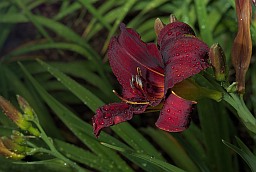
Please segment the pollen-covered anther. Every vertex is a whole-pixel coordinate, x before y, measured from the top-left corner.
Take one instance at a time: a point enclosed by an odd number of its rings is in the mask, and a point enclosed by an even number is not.
[[[135,80],[137,86],[142,90],[143,90],[143,86],[142,81],[139,75],[136,75]]]
[[[133,90],[135,88],[134,83],[135,82],[134,75],[132,75],[132,77],[130,81],[130,85]]]
[[[147,101],[143,102],[131,101],[126,99],[121,96],[114,90],[113,89],[113,93],[120,99],[124,102],[128,104],[134,104],[139,105],[137,104],[146,105],[151,103]]]
[[[138,66],[137,69],[137,74],[140,76],[142,76],[142,73],[140,68]]]

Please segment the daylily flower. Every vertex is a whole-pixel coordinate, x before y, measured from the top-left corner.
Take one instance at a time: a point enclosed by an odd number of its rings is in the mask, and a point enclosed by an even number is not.
[[[196,102],[187,100],[175,94],[172,89],[175,85],[209,67],[208,61],[208,53],[209,49],[207,45],[196,37],[194,32],[190,26],[182,22],[178,22],[172,18],[171,23],[165,26],[158,18],[155,24],[155,30],[158,37],[157,42],[158,46],[153,43],[144,43],[140,38],[139,34],[132,29],[126,28],[124,24],[120,25],[121,32],[119,36],[113,37],[109,45],[108,54],[110,65],[118,81],[122,86],[122,97],[115,92],[122,102],[105,105],[97,109],[96,114],[93,118],[94,135],[98,136],[102,128],[117,124],[131,119],[133,115],[145,112],[147,108],[155,107],[159,105],[163,106],[156,124],[158,128],[171,132],[177,132],[185,130],[188,126],[190,121],[189,114],[191,110],[191,105]]]

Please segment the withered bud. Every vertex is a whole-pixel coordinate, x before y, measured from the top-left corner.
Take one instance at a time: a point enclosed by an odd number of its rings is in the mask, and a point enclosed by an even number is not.
[[[212,64],[215,76],[215,79],[218,81],[225,81],[227,76],[226,58],[223,50],[221,46],[217,43],[214,43],[210,48],[209,56]]]
[[[154,25],[154,29],[157,36],[158,36],[158,35],[163,28],[164,28],[164,23],[159,19],[161,18],[157,18],[155,21]]]
[[[249,66],[251,58],[252,52],[252,43],[250,29],[250,24],[252,11],[251,4],[249,0],[236,0],[236,11],[238,22],[238,31],[234,41],[231,54],[232,58],[232,62],[236,72],[236,82],[238,83],[237,88],[238,92],[242,95],[245,91],[245,76]]]

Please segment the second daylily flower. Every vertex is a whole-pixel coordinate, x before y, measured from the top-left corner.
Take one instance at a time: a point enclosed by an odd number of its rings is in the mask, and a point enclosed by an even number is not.
[[[189,115],[193,101],[186,100],[175,94],[172,89],[174,85],[181,82],[187,78],[198,73],[202,70],[206,69],[209,65],[207,61],[209,48],[204,42],[195,37],[195,33],[190,26],[184,23],[175,21],[165,26],[157,18],[155,28],[158,38],[157,42],[158,46],[153,43],[144,43],[140,38],[139,34],[132,29],[126,28],[124,24],[120,25],[121,32],[119,36],[112,38],[109,46],[108,53],[109,61],[112,69],[123,89],[121,98],[122,102],[105,105],[96,110],[96,114],[93,118],[94,135],[98,136],[102,128],[123,122],[131,119],[133,115],[143,113],[149,107],[154,107],[160,104],[164,104],[156,124],[158,128],[171,132],[175,132],[182,131],[188,127],[189,123]]]

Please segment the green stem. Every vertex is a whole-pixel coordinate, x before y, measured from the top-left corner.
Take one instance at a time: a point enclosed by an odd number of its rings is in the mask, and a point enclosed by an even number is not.
[[[225,93],[223,99],[225,101],[232,106],[236,110],[239,117],[247,128],[247,129],[256,134],[256,120],[255,118],[249,110],[245,104],[242,96],[238,96],[237,94],[231,93]]]
[[[34,122],[40,131],[41,135],[40,136],[42,139],[47,145],[50,149],[51,150],[48,150],[41,148],[40,151],[46,153],[50,154],[62,160],[67,164],[74,168],[75,169],[79,172],[85,172],[86,170],[77,165],[77,164],[64,156],[56,149],[51,138],[48,137],[45,132],[41,126],[38,121],[34,121]]]

